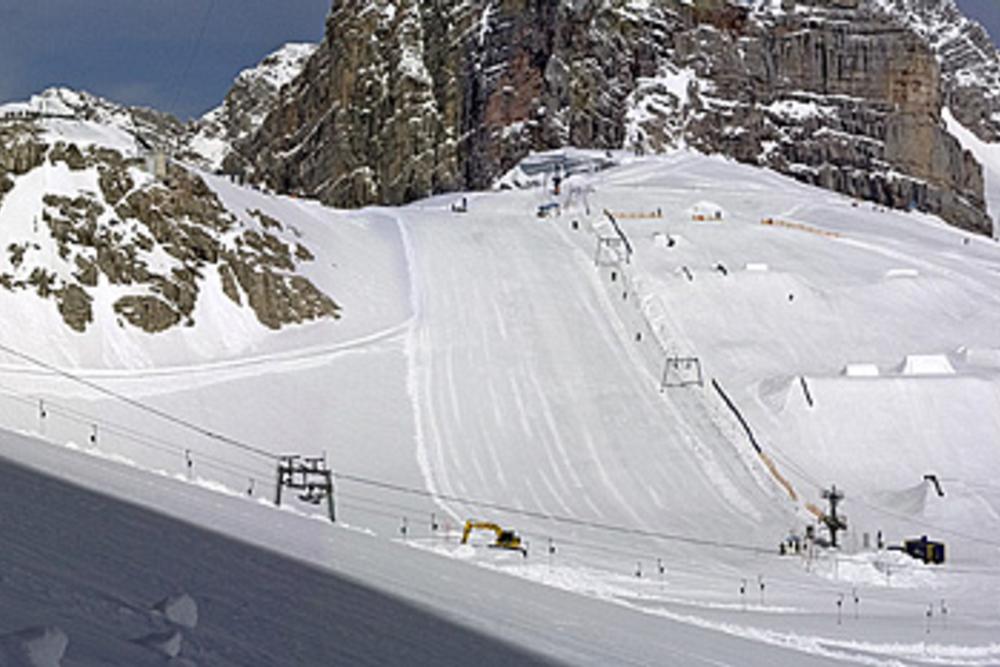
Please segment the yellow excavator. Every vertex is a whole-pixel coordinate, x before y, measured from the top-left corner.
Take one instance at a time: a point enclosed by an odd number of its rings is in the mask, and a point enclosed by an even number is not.
[[[461,542],[463,544],[467,544],[471,532],[478,529],[491,531],[495,533],[495,540],[493,544],[489,545],[492,548],[496,548],[520,551],[525,558],[527,555],[527,548],[523,545],[520,537],[513,530],[505,530],[495,523],[470,519],[466,521]]]

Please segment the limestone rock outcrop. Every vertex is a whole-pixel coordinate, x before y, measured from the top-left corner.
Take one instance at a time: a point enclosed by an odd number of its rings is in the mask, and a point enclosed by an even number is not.
[[[659,151],[682,143],[776,169],[805,181],[887,205],[935,213],[963,228],[985,233],[991,229],[983,198],[982,168],[944,129],[942,106],[962,99],[963,119],[989,134],[995,107],[989,86],[963,85],[962,55],[930,38],[909,13],[950,15],[954,0],[693,0],[576,0],[572,2],[383,0],[334,0],[324,40],[254,134],[237,143],[224,168],[278,191],[312,195],[334,205],[398,204],[436,192],[486,187],[531,150],[567,146]],[[969,27],[968,36],[996,62],[996,50],[980,43],[985,35]]]

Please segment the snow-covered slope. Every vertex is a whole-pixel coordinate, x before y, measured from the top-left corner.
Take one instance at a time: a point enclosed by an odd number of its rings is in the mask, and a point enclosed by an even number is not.
[[[184,364],[295,348],[296,335],[273,336],[279,328],[315,328],[325,333],[313,336],[331,344],[369,335],[397,319],[398,307],[381,299],[394,291],[381,282],[395,280],[400,251],[397,241],[378,232],[378,224],[321,208],[313,203],[269,196],[238,187],[157,151],[130,113],[94,98],[65,91],[50,91],[25,106],[0,107],[0,112],[16,116],[0,122],[0,248],[0,300],[7,315],[25,326],[0,332],[0,339],[31,354],[73,366],[128,368]],[[378,278],[362,280],[372,270]]]
[[[994,238],[1000,238],[1000,143],[986,142],[964,126],[956,119],[950,109],[946,109],[943,116],[951,134],[959,140],[965,149],[971,152],[983,167],[985,196],[989,212],[994,221]]]
[[[354,272],[347,292],[368,305],[351,336],[332,337],[333,327],[305,326],[272,333],[270,347],[201,363],[143,369],[110,368],[92,360],[84,378],[162,412],[158,415],[3,355],[0,373],[2,424],[108,459],[81,480],[168,510],[183,496],[191,519],[402,594],[528,649],[577,663],[719,662],[773,664],[843,659],[869,664],[996,664],[999,497],[990,473],[1000,468],[1000,426],[999,249],[993,241],[966,235],[929,216],[888,211],[725,160],[681,152],[663,158],[629,159],[603,172],[573,175],[562,184],[561,215],[539,218],[536,210],[555,198],[539,188],[467,195],[468,213],[450,212],[455,197],[438,197],[397,209],[370,209],[347,215],[253,192],[214,177],[204,180],[229,207],[259,206],[315,239],[317,255],[354,241],[332,260]],[[322,523],[257,507],[273,493],[275,455],[324,453],[336,472],[338,520],[375,533],[366,545]],[[846,493],[842,549],[779,557],[778,544],[816,524],[808,505],[825,507],[820,491],[834,484]],[[496,521],[526,537],[529,556],[485,548],[482,535],[460,546],[460,524],[470,517]],[[947,564],[933,567],[876,546],[879,533],[890,546],[922,534],[948,542]],[[69,453],[17,441],[4,449],[17,460],[60,471]],[[230,492],[215,501],[163,475]],[[721,387],[754,434],[759,453],[715,386]],[[39,604],[38,625],[58,625],[53,604]],[[289,493],[284,503],[301,512],[320,512]],[[161,478],[123,471],[118,464],[160,472]],[[6,327],[7,344],[32,344]],[[935,474],[945,495],[939,497],[925,474]],[[480,580],[468,564],[493,571]]]
[[[165,148],[183,141],[188,129],[174,117],[169,114],[147,108],[126,106],[87,92],[62,87],[48,88],[23,102],[14,102],[0,105],[0,117],[8,124],[17,120],[18,115],[29,118],[36,117],[53,121],[53,125],[58,126],[57,120],[85,121],[89,130],[97,133],[90,141],[100,144],[108,142],[111,147],[132,146],[138,139],[147,144],[149,148]]]

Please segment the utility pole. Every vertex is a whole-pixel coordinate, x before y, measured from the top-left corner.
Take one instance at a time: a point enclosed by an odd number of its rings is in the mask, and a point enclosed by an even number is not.
[[[830,506],[829,513],[822,516],[821,521],[825,524],[829,531],[831,536],[831,545],[834,549],[838,547],[837,536],[838,531],[847,529],[847,524],[845,519],[837,515],[837,507],[840,501],[844,499],[844,494],[836,489],[836,485],[832,485],[831,489],[822,491],[821,495],[823,499],[827,500]]]

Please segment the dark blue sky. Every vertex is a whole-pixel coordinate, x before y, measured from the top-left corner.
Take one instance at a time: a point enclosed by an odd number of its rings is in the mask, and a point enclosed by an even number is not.
[[[19,100],[54,84],[85,90],[120,102],[150,106],[186,117],[195,116],[220,103],[236,74],[288,41],[320,41],[331,0],[0,0],[0,101]]]
[[[331,0],[0,0],[0,101],[20,100],[51,85],[66,85],[98,94],[120,102],[156,107],[186,117],[197,116],[220,102],[238,71],[259,61],[263,56],[287,41],[320,41]],[[957,0],[969,15],[984,23],[995,37],[1000,34],[1000,0]]]
[[[990,33],[993,38],[994,42],[1000,43],[1000,0],[957,0],[959,5],[967,16],[980,22]]]

